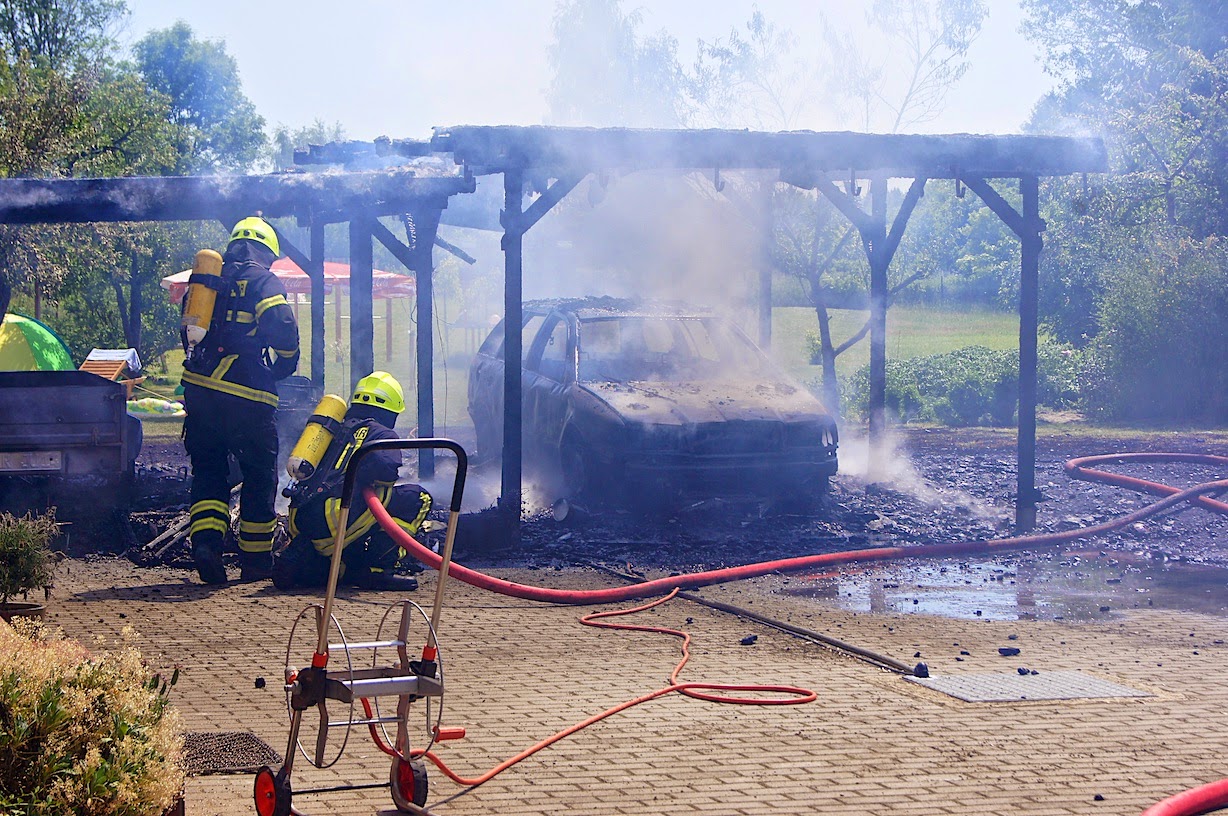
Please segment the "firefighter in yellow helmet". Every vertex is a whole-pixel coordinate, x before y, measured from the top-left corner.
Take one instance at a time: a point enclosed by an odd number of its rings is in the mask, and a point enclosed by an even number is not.
[[[358,381],[348,408],[319,464],[311,476],[290,488],[289,525],[292,543],[274,560],[273,581],[278,588],[323,587],[327,581],[336,535],[345,470],[356,450],[374,441],[399,438],[393,429],[398,415],[405,409],[403,390],[397,380],[386,372],[376,371]],[[394,540],[381,529],[357,492],[345,530],[341,583],[364,588],[408,591],[418,588],[415,578],[396,574],[398,563],[405,553]],[[418,531],[432,506],[432,496],[417,484],[396,484],[402,459],[400,450],[382,450],[366,455],[360,464],[355,483],[356,492],[370,487],[400,527],[412,534]]]
[[[190,539],[194,561],[203,582],[214,584],[227,582],[222,556],[224,537],[230,527],[230,488],[228,456],[235,458],[242,477],[238,534],[239,560],[242,580],[266,579],[271,575],[278,440],[274,419],[278,403],[276,383],[295,372],[300,356],[298,328],[283,285],[269,268],[281,252],[276,231],[260,217],[248,217],[236,223],[225,252],[220,276],[194,274],[191,280],[217,290],[208,331],[185,360],[183,379],[185,411],[184,442],[192,464]],[[185,333],[184,349],[190,349]]]

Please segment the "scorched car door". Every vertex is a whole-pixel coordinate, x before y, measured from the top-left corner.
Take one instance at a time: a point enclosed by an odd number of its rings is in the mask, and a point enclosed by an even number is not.
[[[566,386],[574,377],[574,366],[570,362],[573,358],[569,344],[567,321],[556,314],[551,316],[542,327],[535,340],[526,365],[525,376],[525,418],[526,430],[535,446],[549,448],[556,446],[561,436],[563,420],[566,413]]]

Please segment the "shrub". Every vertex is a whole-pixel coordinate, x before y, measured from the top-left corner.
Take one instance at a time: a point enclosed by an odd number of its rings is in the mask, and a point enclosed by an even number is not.
[[[168,684],[157,675],[150,678],[138,652],[131,646],[93,656],[80,644],[31,621],[20,621],[12,627],[0,624],[0,812],[9,816],[47,816],[71,813],[92,816],[159,816],[173,804],[184,787],[181,727],[177,712],[168,706]]]
[[[50,542],[59,534],[53,511],[38,517],[28,513],[21,518],[8,513],[0,513],[0,603],[7,603],[11,597],[36,589],[50,589],[56,559],[50,548]]]
[[[995,351],[978,345],[941,354],[886,362],[886,407],[895,421],[906,422],[912,420],[935,421],[952,426],[1008,425],[1014,422],[1018,403],[1018,352],[1013,350]],[[1057,408],[1074,406],[1079,394],[1079,356],[1073,349],[1045,340],[1038,349],[1038,402]],[[843,401],[848,411],[865,417],[868,413],[869,389],[869,368],[861,368],[845,385]]]
[[[1087,389],[1096,409],[1115,419],[1134,421],[1146,420],[1228,422],[1228,372],[1223,363],[1223,350],[1228,341],[1228,242],[1216,239],[1196,240],[1172,230],[1157,230],[1133,247],[1129,262],[1116,271],[1111,287],[1104,293],[1100,315],[1100,328],[1088,373],[1101,387]]]

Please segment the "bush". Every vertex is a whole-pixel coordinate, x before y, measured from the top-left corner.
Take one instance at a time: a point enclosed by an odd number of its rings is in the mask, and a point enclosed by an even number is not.
[[[0,623],[0,812],[9,816],[47,816],[72,813],[93,816],[159,816],[180,796],[186,776],[181,763],[182,733],[177,712],[168,706],[168,686],[174,684],[148,674],[137,651],[130,647],[93,656],[80,644],[29,621],[20,621],[12,627]]]
[[[941,354],[886,362],[886,407],[891,417],[900,422],[913,420],[932,421],[955,426],[989,425],[1004,426],[1014,423],[1018,402],[1018,351],[993,351],[980,345]],[[1038,350],[1038,402],[1056,408],[1073,407],[1079,396],[1079,356],[1073,349],[1045,340]],[[861,368],[845,385],[843,400],[847,411],[865,417],[868,413],[869,389],[869,368]]]
[[[44,516],[35,516],[28,513],[20,518],[6,512],[0,514],[0,603],[7,603],[12,597],[36,589],[50,589],[56,559],[49,544],[59,533],[53,510]]]
[[[1090,408],[1114,419],[1131,421],[1150,420],[1220,423],[1228,421],[1228,370],[1223,363],[1223,350],[1228,342],[1228,244],[1218,239],[1194,240],[1173,230],[1158,230],[1133,250],[1129,263],[1116,271],[1112,286],[1104,294],[1100,314],[1100,331],[1089,354],[1087,371]]]

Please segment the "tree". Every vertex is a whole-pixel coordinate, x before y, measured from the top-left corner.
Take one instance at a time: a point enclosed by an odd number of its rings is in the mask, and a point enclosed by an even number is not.
[[[292,129],[284,125],[278,125],[275,129],[270,143],[266,149],[264,159],[275,173],[294,167],[293,154],[295,149],[312,144],[324,144],[345,139],[345,131],[340,121],[329,125],[317,118],[308,126]]]
[[[985,0],[874,0],[867,18],[872,28],[882,34],[892,54],[904,58],[878,65],[863,54],[856,38],[845,32],[841,34],[827,26],[827,40],[832,52],[832,76],[837,92],[858,103],[865,129],[870,130],[880,111],[887,114],[887,131],[894,133],[932,120],[942,111],[947,93],[969,68],[967,57],[968,49],[979,33],[989,9]]]
[[[554,74],[547,94],[551,124],[568,125],[644,127],[676,127],[684,124],[682,72],[677,59],[677,42],[665,32],[643,38],[638,31],[643,16],[638,10],[624,13],[621,0],[561,0],[556,10],[549,58]]]
[[[67,71],[82,63],[95,63],[106,58],[113,47],[113,32],[126,15],[126,4],[121,0],[0,0],[0,47],[12,60],[24,53],[53,71]]]
[[[1025,33],[1041,46],[1047,70],[1060,80],[1059,87],[1036,108],[1029,127],[1044,132],[1102,133],[1109,153],[1110,173],[1091,180],[1052,180],[1047,186],[1046,214],[1053,225],[1041,270],[1041,295],[1046,325],[1060,338],[1088,347],[1087,392],[1096,397],[1096,408],[1116,417],[1223,418],[1228,392],[1219,361],[1207,353],[1225,319],[1223,297],[1226,263],[1221,247],[1228,225],[1228,6],[1221,0],[1024,0]]]
[[[197,40],[187,23],[180,21],[170,28],[149,33],[134,46],[134,53],[139,70],[148,86],[169,98],[169,119],[179,130],[179,164],[175,172],[241,171],[248,168],[257,157],[266,140],[263,132],[264,122],[242,91],[237,64],[226,51],[224,43]]]
[[[1228,2],[1213,0],[1024,0],[1024,32],[1041,46],[1047,70],[1063,82],[1036,112],[1032,124],[1033,129],[1062,132],[1091,129],[1104,133],[1112,158],[1114,194],[1128,205],[1123,216],[1146,221],[1156,214],[1170,224],[1184,224],[1201,236],[1228,233],[1228,50]]]
[[[13,51],[0,61],[0,174],[11,176],[110,176],[243,168],[250,164],[263,140],[262,122],[239,89],[235,65],[221,44],[196,42],[185,25],[143,39],[140,64],[161,87],[152,87],[136,64],[116,60],[108,33],[124,15],[123,3],[106,0],[0,2],[0,43]],[[128,345],[139,349],[147,360],[175,343],[175,311],[158,288],[161,277],[189,266],[196,247],[216,243],[216,225],[45,225],[0,228],[0,304],[6,307],[15,287],[19,304],[49,318],[79,356],[96,346]]]
[[[734,28],[727,38],[700,42],[695,63],[685,83],[692,107],[691,124],[724,127],[743,126],[761,130],[788,130],[798,128],[811,114],[821,98],[813,92],[817,82],[817,69],[796,55],[797,39],[791,32],[781,30],[756,8],[745,26],[745,33]]]

